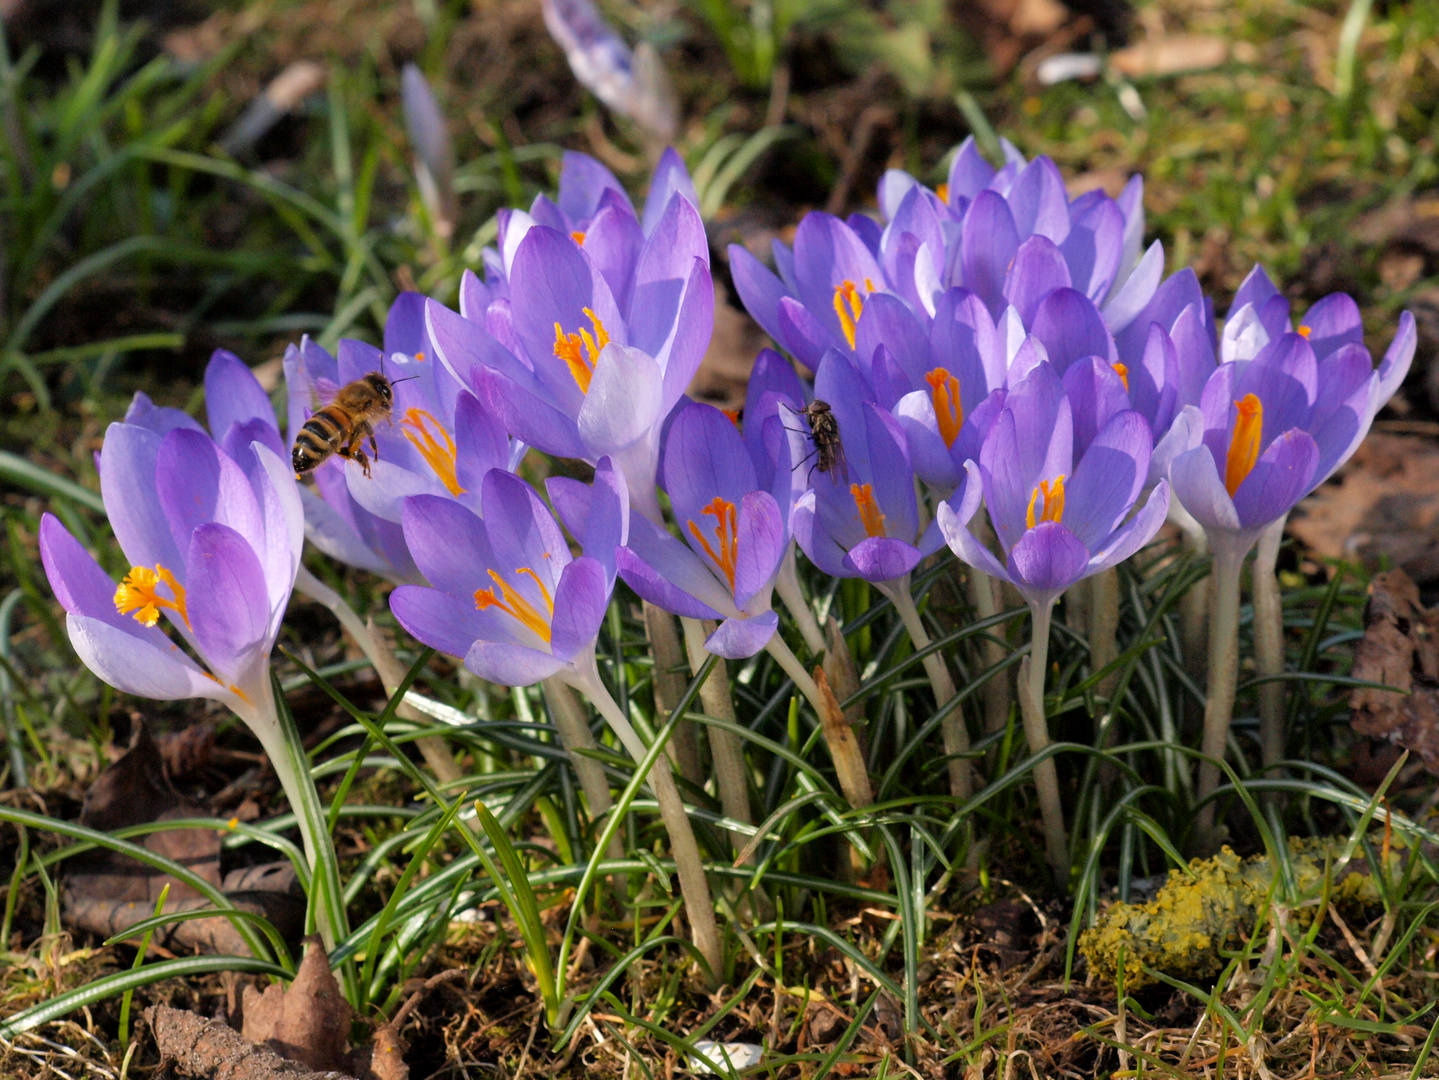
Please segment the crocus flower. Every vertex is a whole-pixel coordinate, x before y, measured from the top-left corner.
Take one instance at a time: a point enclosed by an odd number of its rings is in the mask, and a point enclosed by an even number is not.
[[[954,500],[940,505],[937,520],[946,540],[959,557],[977,569],[1013,584],[1034,610],[1047,609],[1064,590],[1076,582],[1122,561],[1151,540],[1163,522],[1169,501],[1168,483],[1161,481],[1139,511],[1130,517],[1148,476],[1151,436],[1143,417],[1131,409],[1118,409],[1082,444],[1085,420],[1072,405],[1063,381],[1048,362],[1042,362],[1009,390],[1003,408],[984,442],[978,460],[965,463],[968,480]],[[999,540],[1004,560],[1000,562],[967,528],[983,496]]]
[[[714,297],[704,228],[690,199],[677,192],[672,195],[617,293],[603,271],[613,250],[597,242],[593,227],[581,240],[551,227],[534,225],[519,244],[509,273],[512,349],[486,328],[431,301],[426,308],[427,327],[441,358],[515,436],[545,452],[592,462],[609,455],[624,473],[636,508],[658,522],[659,508],[654,492],[662,423],[680,399],[698,367],[711,335]]]
[[[479,481],[490,468],[515,468],[524,448],[511,443],[501,423],[438,361],[425,336],[422,296],[405,292],[394,302],[387,320],[383,352],[359,341],[342,340],[334,358],[307,339],[285,355],[290,431],[297,431],[311,414],[329,401],[340,387],[377,370],[393,381],[394,397],[391,421],[377,425],[375,436],[380,451],[367,477],[359,465],[334,455],[312,473],[319,496],[305,487],[307,534],[314,546],[345,563],[400,581],[418,581],[418,574],[405,546],[401,529],[401,504],[407,495],[425,493],[453,498],[477,510]]]
[[[797,543],[815,565],[834,577],[862,577],[876,584],[900,579],[944,542],[934,521],[922,528],[905,434],[898,421],[866,396],[863,385],[847,359],[837,352],[828,353],[816,376],[816,397],[829,403],[839,424],[847,470],[813,471],[809,478],[810,488],[795,506],[791,520]]]
[[[645,42],[632,52],[589,0],[542,0],[542,10],[548,31],[564,51],[577,80],[612,110],[629,117],[663,141],[672,139],[678,127],[678,105],[667,74],[652,46]]]
[[[628,504],[622,476],[604,459],[598,466],[583,537],[584,554],[575,559],[553,515],[530,485],[503,469],[490,469],[479,486],[484,519],[456,500],[434,495],[415,495],[404,501],[403,524],[408,547],[430,587],[405,585],[391,592],[390,606],[397,619],[417,640],[463,660],[470,670],[488,681],[523,687],[560,673],[586,672],[593,667],[593,644],[605,616],[615,576],[614,551],[628,535]]]
[[[53,515],[44,516],[39,544],[46,573],[67,616],[67,630],[78,655],[100,678],[121,691],[160,700],[202,696],[223,702],[247,722],[273,757],[281,738],[271,699],[269,659],[294,582],[303,541],[303,512],[297,487],[286,464],[268,399],[243,363],[223,350],[213,357],[206,374],[208,416],[219,442],[179,410],[159,409],[139,396],[126,421],[109,426],[100,457],[101,488],[107,515],[130,569],[117,586]],[[172,640],[159,623],[162,616],[184,647]]]
[[[441,235],[448,237],[452,231],[456,213],[456,195],[453,183],[454,160],[453,145],[442,114],[432,90],[420,69],[412,63],[404,66],[401,79],[401,100],[407,134],[415,157],[415,171],[422,198],[430,215]]]
[[[620,575],[641,597],[672,613],[692,618],[724,620],[704,644],[709,651],[733,660],[752,656],[767,644],[778,628],[778,617],[771,607],[771,591],[791,541],[782,508],[787,505],[790,487],[787,448],[782,448],[780,460],[769,471],[773,490],[760,488],[758,468],[733,421],[714,406],[692,402],[677,410],[666,435],[663,480],[684,544],[656,524],[638,517],[632,522],[628,544],[617,553]]]

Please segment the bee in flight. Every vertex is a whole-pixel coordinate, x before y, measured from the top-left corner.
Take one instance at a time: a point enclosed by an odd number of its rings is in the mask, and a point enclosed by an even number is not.
[[[341,388],[330,403],[317,411],[306,421],[296,437],[292,450],[292,464],[297,475],[312,471],[335,453],[359,463],[366,477],[370,477],[370,458],[361,446],[367,439],[375,461],[379,457],[375,434],[375,426],[390,419],[393,403],[393,382],[381,372],[372,372]]]
[[[834,482],[842,484],[848,482],[849,473],[840,434],[838,421],[828,403],[818,399],[799,409],[786,405],[794,413],[806,419],[815,449],[795,465],[795,469],[814,458],[815,462],[811,469],[829,474]]]

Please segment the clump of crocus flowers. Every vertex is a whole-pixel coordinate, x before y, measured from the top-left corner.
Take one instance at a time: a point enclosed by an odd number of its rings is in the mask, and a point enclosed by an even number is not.
[[[408,293],[393,306],[382,350],[345,340],[333,355],[304,341],[286,359],[289,437],[337,385],[375,369],[404,379],[373,470],[335,458],[302,483],[289,473],[275,414],[237,359],[218,354],[207,382],[211,430],[139,396],[126,423],[112,427],[99,461],[106,508],[133,569],[115,584],[53,517],[45,520],[41,549],[78,653],[108,683],[145,697],[216,697],[245,719],[273,756],[279,754],[268,660],[299,568],[301,529],[320,552],[396,583],[389,602],[401,626],[486,680],[587,696],[636,761],[651,752],[602,680],[594,648],[618,582],[686,624],[710,653],[737,660],[768,651],[807,699],[839,765],[847,733],[829,682],[802,664],[787,634],[816,661],[829,647],[795,571],[797,551],[821,574],[869,581],[896,609],[917,651],[932,644],[910,584],[915,572],[955,552],[985,589],[1001,581],[1029,606],[1032,631],[1018,696],[1051,865],[1063,881],[1070,860],[1045,700],[1052,607],[1154,541],[1168,517],[1206,544],[1215,559],[1200,797],[1215,790],[1234,700],[1240,569],[1250,550],[1347,459],[1407,372],[1416,343],[1408,313],[1377,368],[1363,344],[1357,306],[1346,296],[1324,298],[1298,318],[1260,269],[1249,278],[1221,326],[1189,269],[1165,278],[1161,245],[1143,251],[1142,185],[1068,198],[1056,165],[1005,146],[1006,161],[991,165],[966,141],[938,189],[893,171],[879,185],[880,217],[809,214],[766,264],[740,246],[727,256],[741,300],[781,351],[761,355],[742,418],[687,399],[686,390],[711,339],[714,295],[708,242],[684,163],[670,150],[661,161],[642,212],[598,161],[566,153],[557,197],[501,214],[497,246],[461,284],[458,308]],[[720,958],[707,882],[667,757],[649,777],[671,838],[696,946],[717,971]],[[940,728],[951,796],[968,799],[978,767],[964,713],[951,706]],[[551,480],[547,501],[517,474],[528,451],[589,463],[595,481]],[[937,712],[955,697],[955,669],[942,651],[923,655]],[[814,400],[828,403],[844,453],[822,455],[808,420]],[[593,813],[608,809],[604,773],[592,770],[584,785]],[[1100,668],[1104,620],[1094,611],[1093,662]],[[868,782],[844,788],[858,803]]]

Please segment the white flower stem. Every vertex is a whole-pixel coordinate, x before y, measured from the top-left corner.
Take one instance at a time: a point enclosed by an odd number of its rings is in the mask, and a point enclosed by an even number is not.
[[[662,765],[650,772],[648,779],[657,799],[662,820],[668,833],[694,944],[708,964],[715,979],[722,978],[723,952],[714,912],[714,907],[697,842],[666,759],[662,757]],[[575,668],[571,683],[589,698],[636,762],[642,762],[649,751],[600,678],[592,654],[586,670]]]
[[[706,725],[720,802],[726,816],[745,824],[753,824],[742,740],[732,732]],[[723,658],[718,658],[710,674],[700,688],[699,695],[705,714],[730,723],[737,723],[726,664]],[[703,644],[711,628],[695,619],[681,618],[691,674],[698,674],[708,654]],[[732,832],[730,838],[736,850],[742,849],[750,837],[742,832]]]
[[[775,590],[793,618],[811,656],[818,656],[824,653],[826,646],[824,634],[809,605],[805,600],[798,576],[795,545],[791,542],[775,579]]]
[[[970,747],[969,735],[961,710],[955,707],[941,723],[941,734],[947,760],[951,794],[958,799],[967,800],[973,792],[970,764],[967,757]],[[876,586],[894,605],[917,652],[927,648],[931,641],[910,591],[910,577],[907,573],[896,581],[880,583]],[[936,652],[924,657],[921,661],[929,678],[938,708],[956,697],[954,682],[942,656]]]
[[[1238,624],[1240,600],[1241,574],[1247,546],[1220,544],[1215,547],[1211,616],[1209,628],[1208,674],[1201,753],[1217,762],[1225,757],[1236,691],[1238,667]],[[1198,799],[1204,800],[1217,788],[1220,772],[1218,765],[1208,761],[1201,761],[1198,772]],[[1212,838],[1215,814],[1214,802],[1208,802],[1201,808],[1196,824],[1201,843],[1209,843]]]
[[[374,668],[387,694],[392,695],[404,679],[406,672],[383,640],[366,624],[341,595],[314,576],[302,564],[297,574],[295,590],[328,608],[354,640]],[[461,778],[464,774],[443,736],[433,735],[416,739],[417,745],[430,768],[442,784],[449,784]],[[401,702],[394,712],[400,719],[432,727],[428,718],[406,703]]]
[[[1003,730],[1009,722],[1011,703],[1010,671],[1004,670],[987,681],[983,693],[986,733],[991,734]],[[980,621],[1000,614],[1001,604],[998,598],[999,582],[979,570],[956,562],[956,572],[963,571],[967,573],[970,599]],[[988,631],[981,644],[981,657],[986,670],[1005,660],[1007,651],[1004,644],[995,638],[1002,636],[1004,626],[998,625]],[[989,543],[992,532],[985,515],[979,514],[971,524],[974,533],[982,542]],[[995,757],[991,751],[990,762]]]
[[[852,807],[858,808],[872,804],[873,794],[864,759],[852,730],[826,680],[823,690],[789,648],[777,632],[765,646],[766,650],[780,665],[809,703],[821,724],[822,735],[830,751],[842,792]]]
[[[656,724],[661,724],[683,695],[688,682],[683,673],[689,667],[672,614],[648,601],[642,601],[642,610],[653,663],[653,689],[656,713]],[[705,781],[700,755],[696,722],[683,717],[675,727],[670,742],[666,749],[682,776],[695,786],[703,787]]]
[[[1027,744],[1032,755],[1040,755],[1050,744],[1044,701],[1044,691],[1053,600],[1041,607],[1032,605],[1032,641],[1030,655],[1021,662],[1021,711]],[[1033,773],[1040,806],[1047,858],[1059,886],[1064,888],[1069,878],[1069,852],[1054,758],[1047,758],[1034,765]]]
[[[1282,675],[1285,667],[1282,605],[1276,571],[1277,560],[1287,518],[1286,514],[1264,531],[1259,538],[1252,568],[1255,649],[1257,674],[1262,678]],[[1267,769],[1285,759],[1285,683],[1278,681],[1261,683],[1258,689],[1258,707],[1262,762]]]

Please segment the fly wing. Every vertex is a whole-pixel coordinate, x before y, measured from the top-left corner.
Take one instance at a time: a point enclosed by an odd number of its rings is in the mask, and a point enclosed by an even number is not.
[[[830,459],[830,467],[829,471],[835,484],[842,489],[847,488],[850,482],[850,476],[842,441],[837,434],[828,448]]]

